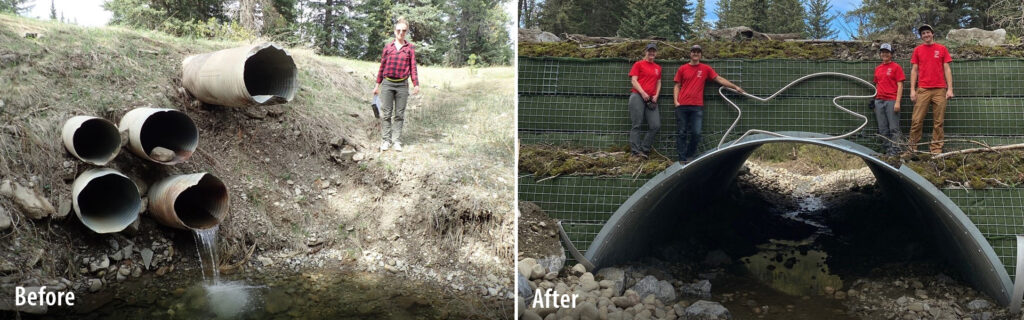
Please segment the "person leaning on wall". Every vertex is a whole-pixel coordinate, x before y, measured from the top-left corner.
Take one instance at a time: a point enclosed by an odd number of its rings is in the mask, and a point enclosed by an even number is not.
[[[942,153],[944,134],[944,120],[947,100],[953,98],[953,80],[950,65],[952,59],[946,47],[934,41],[934,32],[931,26],[926,24],[918,28],[918,33],[923,42],[914,49],[911,58],[912,68],[910,80],[910,99],[915,102],[912,114],[912,122],[910,131],[909,144],[912,151],[918,150],[916,145],[922,136],[923,123],[928,107],[932,105],[933,128],[929,151],[934,154]]]
[[[628,101],[628,107],[631,123],[631,128],[629,132],[629,142],[632,155],[647,159],[655,137],[661,126],[657,102],[661,87],[661,66],[654,62],[657,52],[656,44],[652,42],[645,47],[643,59],[634,63],[628,74],[631,80],[631,94]],[[641,137],[642,132],[641,127],[645,119],[648,125],[648,132]]]
[[[384,47],[374,90],[374,95],[380,94],[381,108],[382,115],[381,120],[382,143],[380,148],[382,152],[392,148],[396,151],[402,151],[401,134],[403,129],[404,115],[409,96],[408,81],[410,77],[413,85],[412,95],[419,93],[419,87],[415,54],[415,46],[404,39],[410,26],[403,16],[397,20],[394,28],[395,40]]]
[[[903,89],[903,82],[906,78],[902,67],[897,63],[892,61],[893,51],[891,44],[883,43],[878,51],[882,63],[875,67],[873,80],[877,88],[877,93],[872,103],[872,108],[875,114],[878,126],[878,133],[882,138],[882,146],[888,156],[898,155],[900,150],[899,142],[902,138],[899,122],[900,101]]]
[[[709,65],[701,63],[702,55],[702,48],[698,45],[693,45],[690,51],[690,61],[677,69],[674,79],[675,84],[673,94],[677,127],[676,138],[676,145],[679,163],[685,164],[694,159],[696,155],[696,151],[701,139],[702,122],[704,105],[703,93],[706,81],[715,81],[721,85],[732,89],[743,94],[743,89],[717,74]]]

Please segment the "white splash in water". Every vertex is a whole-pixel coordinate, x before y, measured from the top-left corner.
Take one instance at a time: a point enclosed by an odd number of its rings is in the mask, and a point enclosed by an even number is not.
[[[243,313],[251,309],[251,289],[264,288],[264,286],[251,286],[239,281],[231,281],[221,282],[219,278],[218,258],[216,242],[218,226],[207,229],[194,230],[197,252],[205,284],[203,285],[210,310],[220,318],[237,318]]]
[[[216,235],[220,225],[216,225],[208,229],[193,229],[196,242],[200,265],[202,270],[204,281],[215,284],[219,282],[219,277],[218,262],[216,242]],[[210,276],[207,280],[207,263],[203,262],[206,261],[210,266]]]
[[[230,319],[239,317],[243,313],[253,308],[252,307],[251,291],[254,289],[263,288],[265,286],[253,286],[245,285],[243,282],[229,281],[227,282],[218,282],[213,284],[205,285],[208,303],[210,310],[220,318]]]

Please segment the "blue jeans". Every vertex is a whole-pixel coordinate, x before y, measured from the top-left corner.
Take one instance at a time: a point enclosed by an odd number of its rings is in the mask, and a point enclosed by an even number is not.
[[[695,158],[697,148],[700,143],[702,126],[703,111],[703,107],[699,106],[676,106],[675,113],[677,129],[676,140],[676,147],[679,161],[689,161]]]

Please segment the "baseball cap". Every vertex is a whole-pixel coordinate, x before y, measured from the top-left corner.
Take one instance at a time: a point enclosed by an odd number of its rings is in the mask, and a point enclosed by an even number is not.
[[[652,42],[646,45],[645,51],[652,50],[657,50],[657,48],[656,43]]]
[[[925,25],[921,25],[918,29],[918,33],[920,34],[923,30],[928,30],[934,32],[933,28],[929,25],[927,24],[923,24]]]
[[[702,52],[702,49],[700,45],[693,45],[690,50],[691,52],[694,51],[698,51]]]
[[[883,43],[880,47],[880,51],[883,50],[891,52],[889,53],[893,52],[891,44],[887,43]]]

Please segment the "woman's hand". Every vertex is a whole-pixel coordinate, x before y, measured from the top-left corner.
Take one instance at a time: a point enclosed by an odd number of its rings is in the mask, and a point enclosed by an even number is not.
[[[415,95],[419,93],[419,86],[414,86],[412,92],[413,95]]]
[[[380,91],[380,83],[377,83],[374,88],[373,93],[374,95],[378,95]]]

